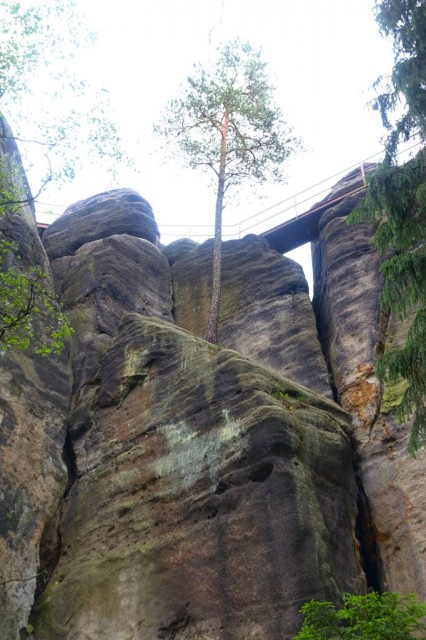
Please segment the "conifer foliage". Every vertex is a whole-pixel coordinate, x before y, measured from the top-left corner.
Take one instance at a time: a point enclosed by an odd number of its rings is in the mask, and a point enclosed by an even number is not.
[[[393,38],[395,63],[386,91],[377,96],[374,107],[380,110],[383,123],[388,130],[385,159],[369,179],[369,187],[365,201],[350,217],[350,222],[372,221],[376,224],[375,243],[384,257],[381,268],[384,278],[382,302],[386,310],[395,312],[401,320],[412,314],[414,318],[405,343],[401,348],[388,351],[378,363],[377,372],[380,378],[390,381],[398,381],[402,376],[409,384],[398,410],[398,417],[403,420],[415,415],[407,449],[413,454],[426,442],[426,148],[424,144],[426,136],[426,4],[418,0],[381,0],[376,3],[376,17],[382,33]],[[396,156],[399,142],[416,135],[421,141],[422,148],[415,158],[399,167]],[[383,80],[379,79],[378,84],[383,88]]]
[[[395,63],[390,78],[379,78],[375,83],[380,92],[373,104],[374,108],[380,111],[383,123],[389,133],[387,144],[387,161],[393,160],[400,139],[407,139],[417,132],[424,137],[426,130],[426,7],[423,0],[376,0],[376,19],[382,34],[393,38],[394,58]]]
[[[194,65],[194,73],[182,89],[180,96],[170,102],[163,123],[156,127],[156,131],[166,137],[168,144],[175,142],[191,168],[200,168],[210,172],[213,177],[216,191],[215,224],[215,236],[213,256],[213,279],[210,315],[206,340],[217,344],[220,295],[222,216],[228,192],[243,183],[251,182],[264,183],[268,178],[280,182],[283,178],[280,167],[284,160],[299,147],[299,143],[282,117],[281,111],[272,101],[273,89],[268,79],[265,62],[261,58],[260,52],[252,48],[250,44],[235,40],[219,48],[217,58],[211,66]]]

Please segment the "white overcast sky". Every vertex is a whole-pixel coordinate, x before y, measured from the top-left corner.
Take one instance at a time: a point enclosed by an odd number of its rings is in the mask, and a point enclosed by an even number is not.
[[[123,170],[115,183],[103,172],[101,167],[88,164],[73,183],[58,190],[50,187],[41,200],[54,206],[39,205],[39,219],[47,221],[42,212],[47,208],[59,213],[72,202],[111,188],[132,187],[151,203],[165,243],[175,238],[167,233],[187,235],[188,230],[196,231],[197,224],[213,224],[214,192],[208,189],[204,175],[182,167],[178,159],[165,163],[156,151],[159,142],[152,137],[152,128],[168,100],[174,97],[191,72],[193,62],[207,60],[220,42],[239,36],[256,47],[261,47],[276,89],[276,101],[304,143],[305,151],[291,160],[286,168],[287,182],[286,186],[266,185],[255,194],[242,192],[225,210],[225,223],[233,224],[357,163],[380,151],[383,132],[378,115],[366,106],[371,94],[370,86],[379,75],[388,73],[392,66],[392,44],[380,36],[373,14],[374,0],[119,0],[76,0],[82,15],[98,34],[97,44],[84,60],[85,72],[107,87],[126,149],[134,155],[139,173]],[[187,225],[183,228],[173,229],[168,225]],[[278,217],[272,220],[272,227],[280,221]]]

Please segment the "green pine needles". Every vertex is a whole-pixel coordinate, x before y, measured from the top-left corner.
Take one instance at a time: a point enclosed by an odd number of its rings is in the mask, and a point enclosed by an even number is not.
[[[375,8],[376,20],[382,35],[393,38],[394,66],[390,77],[379,77],[374,86],[380,92],[373,102],[373,108],[379,111],[384,125],[388,131],[387,148],[387,159],[393,158],[397,150],[398,142],[402,139],[408,140],[414,133],[425,134],[426,128],[426,3],[417,0],[376,0]]]
[[[399,348],[390,349],[379,361],[376,369],[379,378],[395,383],[403,377],[409,383],[397,412],[397,418],[404,422],[414,414],[414,420],[408,443],[408,450],[413,455],[426,441],[426,148],[413,159],[401,167],[382,164],[369,179],[369,187],[365,201],[349,217],[349,223],[365,221],[374,222],[377,226],[374,238],[376,246],[384,257],[381,268],[384,279],[382,295],[382,305],[389,312],[394,312],[401,320],[413,314],[414,316],[405,344]]]
[[[162,124],[158,125],[153,129],[167,140],[168,149],[178,150],[184,161],[192,168],[207,171],[212,177],[216,193],[215,216],[215,236],[213,252],[211,307],[206,339],[213,344],[217,344],[221,287],[221,252],[223,212],[230,193],[243,184],[262,184],[268,180],[284,181],[281,164],[301,145],[283,118],[281,110],[273,101],[274,90],[268,78],[266,63],[262,61],[260,51],[237,39],[220,47],[213,62],[205,66],[194,64],[194,73],[181,88],[179,96],[169,102]]]
[[[379,110],[387,135],[384,160],[369,178],[366,200],[349,216],[349,223],[369,221],[376,225],[374,241],[384,258],[381,267],[384,278],[382,303],[387,312],[393,312],[401,319],[414,317],[405,343],[402,347],[388,350],[378,362],[377,373],[380,378],[395,383],[405,379],[409,384],[397,411],[397,417],[402,421],[414,418],[407,448],[412,455],[426,442],[426,150],[424,146],[417,156],[402,166],[397,165],[398,143],[416,136],[423,144],[426,138],[426,4],[417,0],[377,0],[375,6],[377,23],[383,35],[392,37],[394,49],[394,66],[390,78],[378,78],[376,86],[381,92],[373,103],[373,108]]]

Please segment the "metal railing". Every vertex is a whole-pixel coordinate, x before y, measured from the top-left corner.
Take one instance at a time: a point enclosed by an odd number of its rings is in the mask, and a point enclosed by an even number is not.
[[[248,233],[254,233],[261,234],[280,224],[302,216],[321,200],[327,196],[338,181],[348,174],[357,170],[366,187],[366,173],[371,170],[385,152],[381,151],[358,163],[342,170],[299,192],[288,197],[283,200],[237,222],[233,224],[224,224],[222,228],[222,238],[227,239],[237,239]],[[173,238],[187,237],[199,240],[207,239],[214,235],[214,224],[199,224],[190,223],[173,225],[165,224],[160,225],[162,240],[166,237]],[[402,159],[421,143],[417,142],[400,151],[397,158]]]
[[[358,163],[342,170],[308,187],[233,224],[224,224],[222,228],[222,238],[227,239],[237,239],[248,233],[264,233],[278,225],[304,215],[319,201],[324,199],[338,181],[351,172],[358,170],[365,185],[366,183],[365,173],[370,169],[367,165],[378,162],[384,151],[382,150]],[[185,223],[181,224],[159,224],[162,240],[186,237],[196,239],[200,241],[210,238],[214,235],[214,223],[208,224]],[[398,159],[402,160],[422,143],[417,142],[402,149],[398,154]],[[58,208],[66,208],[62,205],[40,202],[37,204]],[[46,223],[40,223],[43,227]]]

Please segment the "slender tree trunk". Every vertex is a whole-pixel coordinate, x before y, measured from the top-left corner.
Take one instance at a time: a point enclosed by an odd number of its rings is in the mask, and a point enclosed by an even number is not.
[[[229,121],[229,115],[225,111],[223,123],[221,146],[218,185],[215,213],[215,233],[213,251],[212,295],[211,300],[210,313],[208,323],[206,340],[214,344],[218,344],[218,332],[221,289],[221,275],[222,259],[221,255],[222,243],[222,220],[223,206],[225,187],[225,180],[227,153],[227,140]]]

